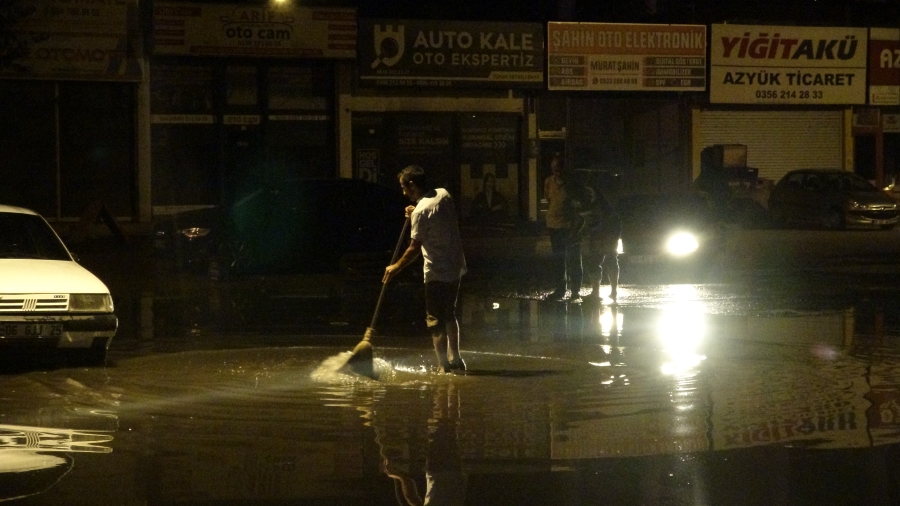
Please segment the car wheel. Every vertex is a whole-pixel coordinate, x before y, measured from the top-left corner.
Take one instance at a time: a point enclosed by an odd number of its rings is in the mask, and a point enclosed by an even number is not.
[[[838,230],[843,229],[845,225],[844,216],[842,211],[838,209],[832,209],[827,211],[823,219],[823,224],[824,228],[831,230]]]

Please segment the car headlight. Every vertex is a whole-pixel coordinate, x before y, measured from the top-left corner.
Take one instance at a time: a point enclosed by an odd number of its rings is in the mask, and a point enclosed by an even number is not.
[[[210,233],[211,229],[208,228],[192,227],[190,228],[179,229],[178,233],[186,237],[190,240],[195,239],[200,237],[204,237]]]
[[[679,232],[672,235],[668,240],[666,244],[666,248],[667,252],[675,256],[686,256],[696,251],[699,246],[696,236],[688,232]]]
[[[69,301],[69,310],[72,312],[113,312],[113,302],[110,294],[71,294]]]

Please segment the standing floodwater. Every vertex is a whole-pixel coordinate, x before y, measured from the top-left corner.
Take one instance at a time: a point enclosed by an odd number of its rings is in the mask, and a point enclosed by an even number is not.
[[[894,467],[883,464],[896,458],[900,419],[900,352],[889,298],[854,306],[833,298],[794,300],[738,294],[723,286],[620,287],[621,305],[573,304],[467,296],[462,303],[467,374],[437,373],[430,343],[415,337],[380,336],[374,359],[379,381],[333,370],[359,337],[229,334],[199,326],[185,337],[147,336],[140,344],[121,348],[107,368],[68,367],[22,371],[4,376],[0,408],[0,497],[22,504],[330,504],[339,505],[402,504],[532,505],[633,504],[757,504],[808,502],[826,496],[834,503],[885,503],[898,476]],[[874,472],[886,488],[867,487]],[[205,335],[220,349],[201,346]]]

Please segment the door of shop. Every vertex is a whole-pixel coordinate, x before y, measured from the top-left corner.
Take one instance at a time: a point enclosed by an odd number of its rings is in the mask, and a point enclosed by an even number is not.
[[[700,113],[699,148],[717,144],[742,144],[747,146],[747,166],[759,168],[759,178],[777,181],[789,170],[800,168],[820,167],[843,168],[843,111],[754,111],[705,110]]]

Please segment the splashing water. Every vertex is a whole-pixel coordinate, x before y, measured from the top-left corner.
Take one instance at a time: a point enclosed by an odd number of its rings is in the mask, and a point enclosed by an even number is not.
[[[344,368],[353,351],[346,351],[327,358],[312,372],[310,376],[313,381],[327,383],[343,383],[366,382],[371,381],[371,379],[361,375],[345,372]],[[392,378],[394,372],[390,363],[382,359],[373,358],[373,367],[375,378],[380,381]]]

